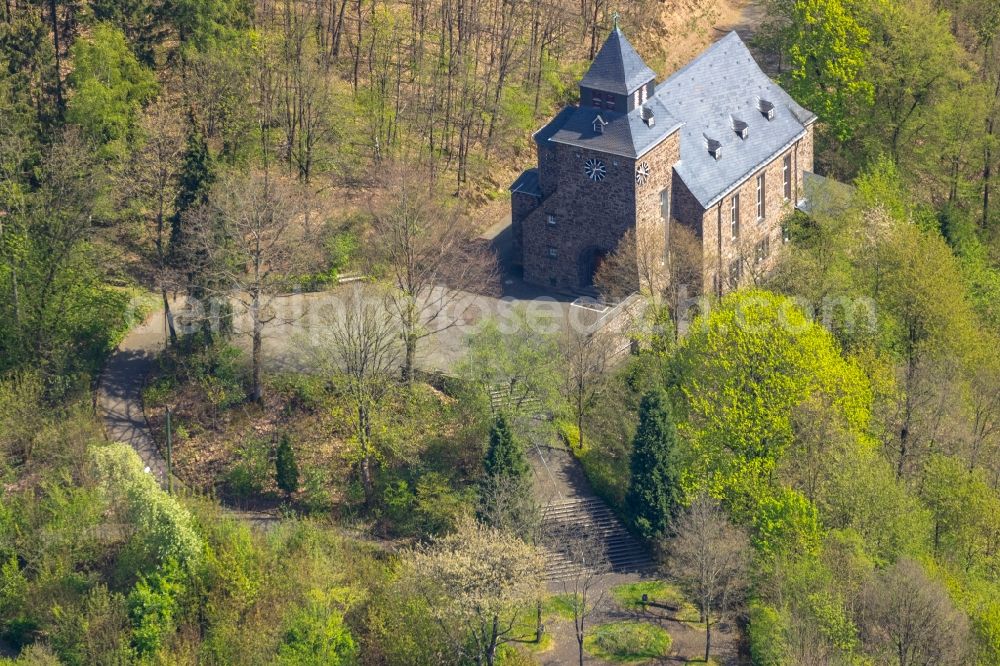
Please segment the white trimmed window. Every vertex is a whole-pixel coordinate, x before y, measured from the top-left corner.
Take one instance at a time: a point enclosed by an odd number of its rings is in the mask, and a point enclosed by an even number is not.
[[[757,243],[755,249],[755,264],[758,264],[765,260],[770,254],[769,239],[766,237]]]
[[[738,192],[733,195],[731,199],[731,237],[733,241],[739,238],[739,228],[740,216],[739,212],[740,204],[740,196]]]
[[[757,221],[763,221],[765,214],[765,173],[760,173],[756,179],[756,205]]]
[[[742,265],[739,259],[734,261],[729,264],[729,285],[732,289],[738,287],[741,277]]]
[[[558,249],[552,246],[547,247],[547,256],[552,259],[558,258]]]
[[[547,225],[551,227],[557,226],[557,217],[553,214],[547,214],[546,219]]]
[[[784,201],[790,201],[792,194],[791,171],[791,154],[786,154],[783,160],[783,185]]]

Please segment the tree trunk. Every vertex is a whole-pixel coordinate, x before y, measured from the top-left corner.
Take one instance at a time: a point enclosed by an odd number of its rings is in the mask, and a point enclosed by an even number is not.
[[[373,498],[373,483],[371,465],[371,456],[365,455],[361,461],[361,473],[362,481],[365,497],[365,501],[366,505],[370,505]]]
[[[542,603],[540,599],[536,605],[536,635],[535,642],[540,643],[542,639],[543,634],[542,613]]]
[[[253,332],[252,335],[252,393],[251,398],[253,402],[258,403],[262,402],[261,370],[262,356],[262,337],[263,325],[261,321],[260,302],[259,294],[254,294],[251,308]]]
[[[988,120],[987,127],[987,139],[984,158],[983,189],[983,209],[981,221],[981,228],[985,229],[989,221],[989,213],[991,193],[992,163],[992,152],[990,143],[994,133],[994,120],[992,117]]]
[[[495,666],[498,639],[499,635],[499,620],[498,616],[494,616],[493,618],[491,634],[486,656],[488,666]]]
[[[162,286],[161,292],[164,308],[165,317],[168,329],[170,344],[174,347],[177,343],[177,336],[174,319],[169,302],[166,288]]]
[[[405,356],[403,372],[403,378],[404,382],[408,387],[412,386],[415,364],[415,358],[417,343],[417,338],[416,334],[411,328],[406,335],[405,342]]]
[[[63,97],[61,75],[61,64],[59,32],[57,9],[57,0],[50,0],[48,1],[54,51],[55,63],[55,93],[56,97],[57,111],[61,118],[63,109]]]
[[[253,335],[252,362],[252,398],[253,402],[260,403],[262,399],[261,372],[262,338],[262,331],[259,323],[255,323]]]
[[[359,429],[359,436],[362,454],[360,466],[360,470],[366,505],[370,506],[372,502],[374,494],[373,485],[372,456],[369,449],[370,435],[370,425],[368,412],[366,407],[359,405],[358,409]]]
[[[704,660],[707,664],[710,656],[711,642],[711,625],[710,618],[708,614],[706,614],[705,625],[706,623],[706,636],[705,653]]]

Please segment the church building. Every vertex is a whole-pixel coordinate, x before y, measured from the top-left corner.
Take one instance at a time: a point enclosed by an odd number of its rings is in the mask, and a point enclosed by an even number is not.
[[[803,173],[813,171],[813,114],[802,107],[763,73],[736,32],[731,32],[660,84],[616,24],[580,83],[580,104],[567,107],[534,134],[538,165],[522,173],[511,187],[513,240],[526,281],[569,293],[589,289],[601,260],[614,250],[628,229],[669,239],[670,220],[693,229],[701,243],[702,282],[690,288],[720,294],[770,270],[785,239],[782,222],[803,196]]]

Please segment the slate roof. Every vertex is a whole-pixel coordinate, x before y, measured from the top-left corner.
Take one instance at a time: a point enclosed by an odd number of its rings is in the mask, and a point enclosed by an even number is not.
[[[537,169],[532,168],[525,171],[515,180],[509,189],[513,193],[521,193],[540,198],[542,194],[539,182],[539,175]]]
[[[580,82],[580,86],[627,96],[644,84],[656,78],[656,73],[648,67],[618,27],[615,27],[595,57],[588,71]]]
[[[651,128],[643,121],[641,108],[625,114],[587,107],[567,107],[534,135],[539,144],[549,140],[636,159],[680,127],[680,160],[675,166],[678,175],[704,208],[711,207],[764,164],[785,150],[803,135],[816,116],[796,103],[789,95],[763,73],[737,34],[732,31],[659,85],[645,105],[654,114],[655,124]],[[602,48],[580,86],[607,89],[604,77],[613,73],[616,58],[622,63],[621,88],[626,89],[640,78],[645,82],[652,78],[652,73],[616,27]],[[774,117],[769,121],[758,108],[758,100],[764,100],[774,105]],[[598,113],[607,123],[602,133],[594,132],[593,123]],[[708,151],[709,142],[720,145],[721,157],[717,161]],[[740,138],[733,127],[746,124],[747,139]]]
[[[817,118],[814,114],[798,105],[789,95],[763,73],[736,32],[731,32],[657,87],[655,94],[682,122],[680,160],[675,166],[678,175],[703,207],[709,208],[759,168],[785,150],[805,133],[805,128]],[[774,117],[769,121],[758,108],[758,98],[774,104]],[[717,160],[708,153],[708,139],[721,142],[721,157]],[[748,138],[741,139],[733,128],[734,120],[747,123]]]
[[[557,143],[563,143],[631,158],[639,157],[680,127],[681,122],[671,114],[661,100],[652,97],[645,106],[653,113],[654,123],[651,128],[642,118],[642,107],[625,114],[589,107],[570,107],[572,111],[555,132],[551,132],[550,140]],[[594,130],[594,122],[599,114],[606,123],[601,133]]]

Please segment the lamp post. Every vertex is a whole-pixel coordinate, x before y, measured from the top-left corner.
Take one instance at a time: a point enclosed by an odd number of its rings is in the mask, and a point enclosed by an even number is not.
[[[171,417],[169,405],[166,409],[166,468],[168,494],[173,494],[172,469],[172,440]]]

